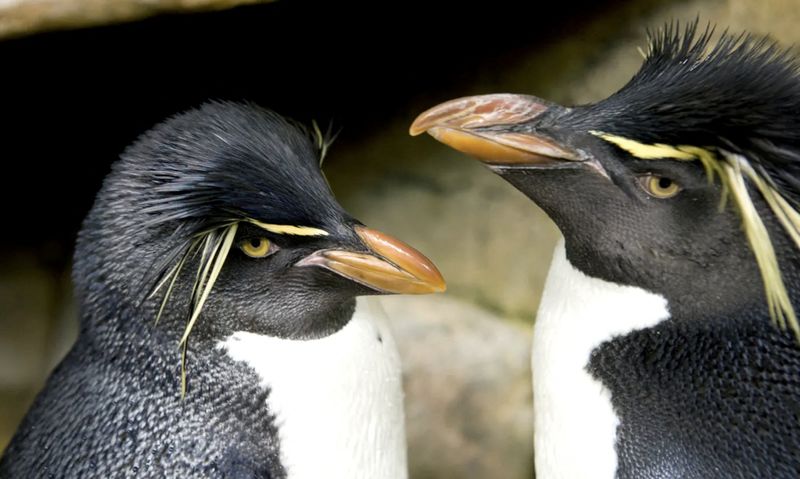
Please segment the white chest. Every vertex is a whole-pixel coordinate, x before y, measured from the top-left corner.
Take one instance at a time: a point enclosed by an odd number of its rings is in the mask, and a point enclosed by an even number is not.
[[[634,287],[622,286],[585,275],[567,261],[563,238],[556,248],[539,309],[534,330],[532,363],[534,392],[534,442],[537,479],[599,479],[616,477],[617,461],[615,447],[616,431],[619,421],[612,407],[610,392],[586,370],[592,350],[612,337],[652,326],[670,317],[665,297]]]
[[[280,440],[281,458],[290,479],[346,478],[351,479],[405,479],[407,475],[406,452],[400,360],[394,340],[384,319],[382,310],[375,300],[359,298],[354,316],[345,327],[333,335],[317,340],[300,341],[286,340],[237,331],[220,345],[233,359],[245,362],[257,371],[263,386],[269,388],[268,407],[275,416]]]

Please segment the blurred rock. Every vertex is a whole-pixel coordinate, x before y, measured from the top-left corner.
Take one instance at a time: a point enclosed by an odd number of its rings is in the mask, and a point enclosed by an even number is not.
[[[0,450],[2,450],[49,373],[65,354],[77,335],[77,322],[68,278],[43,267],[40,261],[31,254],[20,254],[13,257],[5,257],[2,262],[3,267],[0,271],[0,354]]]
[[[221,10],[239,5],[263,2],[272,0],[0,0],[0,38],[27,35],[44,31],[112,24],[140,19],[159,14],[206,10]]]
[[[40,376],[48,355],[46,349],[50,323],[42,318],[48,318],[52,315],[53,281],[48,272],[36,267],[36,261],[31,258],[18,259],[0,274],[0,310],[4,312],[0,319],[0,387],[7,389],[19,389],[31,387]]]
[[[528,478],[532,476],[532,427],[530,357],[530,327],[509,322],[469,303],[444,296],[430,297],[385,297],[379,299],[390,319],[403,360],[411,478],[419,479],[440,478],[484,479],[497,478]]]

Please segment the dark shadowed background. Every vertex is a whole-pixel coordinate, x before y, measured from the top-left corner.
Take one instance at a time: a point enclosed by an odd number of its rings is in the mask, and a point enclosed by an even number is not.
[[[485,169],[425,137],[409,138],[406,130],[416,114],[440,101],[467,94],[521,91],[568,104],[598,100],[621,86],[638,67],[646,27],[659,27],[666,19],[700,20],[771,35],[788,45],[800,39],[800,0],[567,0],[562,2],[398,3],[373,2],[365,5],[287,0],[201,13],[170,13],[126,23],[119,22],[156,13],[157,1],[117,0],[115,6],[131,3],[129,9],[102,10],[115,0],[59,0],[86,8],[59,9],[64,21],[47,10],[48,1],[0,0],[0,216],[3,226],[0,236],[0,449],[4,446],[46,375],[69,346],[77,331],[69,274],[73,239],[110,165],[126,145],[162,118],[210,99],[248,100],[305,122],[316,120],[342,129],[324,168],[342,204],[366,224],[399,236],[433,258],[449,281],[449,293],[434,297],[385,299],[405,362],[410,463],[413,478],[519,478],[532,476],[529,354],[530,328],[557,232],[539,210]],[[175,12],[199,2],[221,9],[239,1],[162,1]]]

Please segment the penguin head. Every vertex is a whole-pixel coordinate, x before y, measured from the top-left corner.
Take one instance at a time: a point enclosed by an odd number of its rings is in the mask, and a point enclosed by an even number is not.
[[[774,320],[800,334],[785,281],[796,281],[796,250],[800,220],[795,208],[800,197],[800,116],[800,77],[797,63],[789,54],[767,40],[725,34],[712,43],[713,28],[698,32],[696,21],[682,30],[676,23],[650,35],[650,48],[641,70],[617,94],[594,104],[566,108],[531,96],[503,94],[468,97],[446,102],[420,115],[411,127],[412,136],[426,131],[445,144],[476,157],[544,209],[564,234],[569,261],[584,273],[620,284],[635,285],[667,296],[671,309],[683,309],[694,317],[721,316],[746,308],[764,309],[766,303]]]
[[[174,117],[150,130],[124,152],[103,186],[79,236],[75,259],[74,277],[80,303],[90,327],[115,318],[127,322],[148,320],[186,342],[191,331],[193,338],[218,340],[238,330],[285,338],[304,339],[324,337],[340,329],[350,319],[356,295],[398,293],[414,294],[444,291],[445,283],[435,266],[421,254],[398,239],[368,228],[349,215],[336,201],[321,171],[321,160],[327,145],[321,135],[314,138],[307,131],[274,113],[251,105],[215,102]],[[121,318],[119,311],[135,311],[134,317]]]

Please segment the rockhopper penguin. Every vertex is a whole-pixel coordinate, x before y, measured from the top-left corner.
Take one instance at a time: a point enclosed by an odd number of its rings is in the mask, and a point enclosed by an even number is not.
[[[553,258],[535,326],[533,352],[536,478],[800,478],[800,349],[796,313],[800,292],[800,75],[796,59],[768,40],[724,34],[714,42],[712,29],[698,30],[696,21],[684,29],[674,23],[650,35],[650,47],[640,71],[617,94],[595,104],[565,108],[531,96],[503,94],[463,98],[444,103],[420,115],[411,128],[412,135],[427,132],[451,147],[479,158],[548,213],[564,235]]]
[[[1,477],[119,477],[400,478],[407,477],[399,358],[392,337],[376,311],[356,296],[391,293],[426,293],[444,290],[444,281],[434,265],[417,251],[390,236],[365,227],[340,208],[319,168],[328,144],[272,112],[247,104],[215,102],[176,116],[153,128],[126,150],[105,181],[79,235],[74,260],[74,280],[81,321],[79,340],[48,380],[0,461]]]

